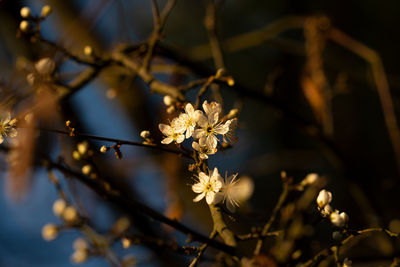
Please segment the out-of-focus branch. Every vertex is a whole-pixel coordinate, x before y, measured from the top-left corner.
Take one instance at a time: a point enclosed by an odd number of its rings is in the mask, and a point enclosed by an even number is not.
[[[194,267],[198,264],[201,257],[207,248],[208,246],[208,244],[204,243],[199,249],[198,253],[194,259],[192,261],[189,266],[190,267]],[[209,237],[210,239],[214,239],[217,233],[218,232],[214,229],[211,233]]]
[[[394,108],[389,86],[383,65],[380,57],[377,52],[346,34],[338,29],[334,28],[328,32],[327,37],[358,55],[369,63],[371,67],[378,93],[382,108],[387,129],[393,148],[396,159],[398,170],[400,174],[400,131]]]
[[[282,177],[283,183],[283,190],[276,205],[275,206],[272,212],[272,214],[267,222],[264,226],[260,236],[262,237],[266,235],[274,222],[278,213],[281,209],[288,195],[290,187],[289,186],[289,182]],[[253,253],[255,255],[259,255],[262,247],[263,240],[261,237],[257,242],[256,247]]]
[[[367,237],[368,232],[369,233],[380,232],[386,233],[385,234],[392,238],[399,238],[400,236],[398,233],[395,233],[383,228],[368,228],[370,229],[366,229],[357,231],[347,231],[350,235],[342,241],[337,245],[332,246],[321,251],[317,254],[311,259],[300,266],[302,267],[315,266],[324,259],[333,254],[338,249],[346,244],[350,241],[357,237]]]
[[[115,204],[129,214],[134,211],[139,211],[162,223],[166,224],[187,235],[190,236],[193,241],[197,241],[205,243],[212,247],[231,255],[235,255],[237,253],[235,248],[212,239],[205,236],[175,220],[170,219],[161,214],[142,203],[126,198],[111,188],[103,185],[94,180],[87,177],[79,172],[76,172],[67,167],[62,164],[54,162],[48,159],[43,159],[39,162],[48,168],[55,169],[70,177],[72,176],[87,186],[94,191],[105,200]]]
[[[213,2],[213,0],[206,0],[206,15],[204,21],[205,26],[207,30],[209,39],[210,47],[214,62],[217,69],[225,68],[223,54],[220,42],[218,36],[217,32],[216,23],[217,13],[219,8],[222,4],[224,0],[221,0],[216,3]]]

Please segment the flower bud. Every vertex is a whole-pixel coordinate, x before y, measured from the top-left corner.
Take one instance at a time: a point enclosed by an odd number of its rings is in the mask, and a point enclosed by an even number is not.
[[[319,207],[322,208],[331,202],[332,198],[332,193],[324,189],[320,191],[317,197],[317,199],[316,201]]]
[[[22,18],[27,18],[31,16],[31,12],[29,7],[22,7],[20,11],[20,14]]]
[[[47,241],[51,241],[55,239],[57,237],[58,233],[58,229],[56,225],[52,223],[47,223],[42,229],[42,235],[43,239]]]
[[[107,148],[107,147],[103,145],[102,147],[101,145],[100,152],[102,153],[106,153],[108,149]]]
[[[128,218],[126,217],[120,217],[115,223],[113,227],[112,231],[114,235],[118,236],[124,233],[130,226],[130,222]]]
[[[80,264],[86,261],[88,257],[88,253],[87,250],[77,250],[71,255],[71,259],[72,263],[76,264]]]
[[[55,63],[51,58],[47,57],[41,59],[35,63],[35,68],[38,73],[42,75],[48,75],[52,74],[55,69]]]
[[[330,220],[332,224],[338,227],[343,227],[345,225],[345,221],[344,220],[340,215],[338,210],[336,210],[330,214]]]
[[[83,142],[77,144],[77,148],[78,152],[82,155],[86,154],[87,150],[88,152],[89,145],[87,141],[83,141]]]
[[[309,173],[301,183],[301,185],[305,186],[308,185],[314,184],[318,179],[319,178],[318,174],[314,173],[310,173],[310,175]]]
[[[171,96],[167,95],[165,97],[164,95],[163,101],[166,106],[171,106],[174,102],[174,100]]]
[[[228,114],[228,118],[230,119],[236,117],[238,115],[239,111],[238,109],[234,108],[233,110],[232,108]]]
[[[43,17],[47,17],[52,11],[52,10],[51,6],[47,5],[43,6],[43,7],[41,11],[41,16]]]
[[[347,224],[349,220],[349,216],[344,212],[341,212],[339,215],[342,219],[343,220],[345,225]]]
[[[84,47],[84,54],[87,56],[92,56],[93,54],[93,48],[90,46],[88,45]]]
[[[92,170],[92,166],[88,164],[84,165],[82,168],[82,172],[84,175],[88,175],[90,174]]]
[[[78,214],[76,210],[73,206],[69,206],[64,210],[63,215],[64,220],[71,223],[77,220],[78,218]]]
[[[24,20],[20,22],[19,28],[22,32],[26,32],[25,33],[29,31],[30,27],[30,25],[28,21]]]
[[[131,240],[125,237],[123,237],[121,241],[122,241],[122,244],[123,248],[127,249],[128,248],[131,246]]]
[[[75,150],[74,150],[72,154],[73,159],[77,160],[78,162],[81,158],[81,156],[79,152]]]
[[[141,137],[145,139],[150,137],[150,132],[146,130],[145,130],[141,132],[140,135]]]
[[[53,213],[57,216],[61,216],[65,209],[67,205],[64,199],[57,199],[53,204],[52,210],[53,208]]]
[[[325,217],[329,216],[333,211],[332,207],[328,204],[324,206],[320,211],[322,216]]]

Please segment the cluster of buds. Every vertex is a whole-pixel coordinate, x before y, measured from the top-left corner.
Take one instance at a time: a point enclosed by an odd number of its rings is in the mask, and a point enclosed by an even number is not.
[[[85,164],[82,166],[81,170],[84,175],[88,176],[93,179],[97,178],[97,176],[94,170],[93,166],[90,162],[90,157],[94,156],[93,155],[93,151],[89,149],[89,144],[86,140],[77,144],[76,151],[75,149],[72,153],[73,160],[74,159],[78,161],[84,160]]]
[[[68,224],[73,224],[79,221],[79,215],[76,209],[72,205],[68,205],[64,199],[57,199],[53,204],[53,212],[56,216],[61,218],[62,219]]]
[[[166,95],[165,97],[164,95],[163,101],[167,108],[167,113],[169,114],[173,113],[176,109],[175,108],[176,101],[175,99],[168,95]]]
[[[32,15],[31,9],[28,7],[22,7],[20,11],[20,15],[23,19],[20,23],[19,28],[22,33],[29,33],[31,32],[34,25],[35,24],[33,23],[38,24],[47,17],[49,16],[52,11],[52,10],[51,6],[47,5],[46,5],[42,7],[42,8],[40,16],[36,16]]]
[[[333,209],[330,204],[332,200],[332,193],[324,189],[319,192],[319,193],[316,200],[318,207],[318,208],[320,212],[323,217],[329,217],[330,220],[332,224],[336,226],[341,228],[346,226],[348,222],[349,218],[348,215],[344,212],[340,212],[337,210],[333,210]]]
[[[89,253],[89,246],[87,241],[83,238],[78,238],[73,242],[73,246],[74,252],[71,256],[70,260],[75,264],[80,264],[86,261],[88,257]]]

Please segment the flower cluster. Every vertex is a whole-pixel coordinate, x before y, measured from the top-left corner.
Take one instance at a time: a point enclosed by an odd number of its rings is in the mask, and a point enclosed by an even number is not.
[[[214,170],[210,170],[209,175],[205,174],[204,172],[200,172],[198,176],[199,182],[193,185],[192,188],[193,191],[199,194],[192,201],[197,202],[205,197],[208,204],[217,204],[224,201],[227,207],[230,212],[234,212],[236,207],[239,206],[239,203],[243,202],[249,198],[253,191],[253,184],[250,180],[245,178],[240,180],[236,178],[238,174],[234,174],[228,177],[226,173],[224,180],[219,173],[217,168],[214,168]]]
[[[235,124],[233,119],[225,120],[221,119],[222,110],[221,105],[215,102],[209,103],[205,100],[202,106],[204,111],[194,109],[191,103],[187,103],[184,109],[185,111],[171,121],[170,125],[163,124],[159,124],[159,129],[166,137],[160,142],[163,144],[169,144],[173,142],[180,144],[186,139],[193,138],[192,147],[198,152],[201,159],[207,159],[209,155],[215,154],[217,151],[217,145],[220,140],[217,136],[221,135],[225,140],[232,136],[232,132],[234,129],[233,125]]]
[[[338,227],[343,227],[347,225],[349,219],[348,215],[344,212],[340,212],[337,210],[333,210],[333,209],[330,205],[331,200],[332,202],[332,193],[324,189],[319,192],[319,193],[316,200],[320,212],[323,217],[329,217],[330,220],[332,224]]]

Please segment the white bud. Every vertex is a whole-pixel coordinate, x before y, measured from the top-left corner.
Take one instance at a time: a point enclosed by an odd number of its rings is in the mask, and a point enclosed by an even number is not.
[[[88,152],[89,145],[87,141],[83,141],[83,142],[77,144],[77,148],[78,152],[82,155],[86,154],[87,150]]]
[[[233,118],[237,116],[239,112],[239,110],[235,108],[233,109],[231,109],[228,114],[228,118]]]
[[[79,152],[75,150],[74,150],[72,154],[73,159],[77,160],[78,162],[81,158],[81,156]]]
[[[175,107],[171,105],[171,106],[168,107],[167,112],[169,114],[173,113],[175,111]]]
[[[19,28],[22,32],[26,32],[25,33],[29,31],[30,27],[30,25],[28,21],[24,20],[20,22]]]
[[[51,223],[47,223],[42,229],[42,235],[43,239],[47,241],[51,241],[55,239],[57,237],[58,233],[58,229],[56,225]]]
[[[174,100],[171,96],[167,95],[165,97],[164,95],[163,101],[166,106],[171,106],[174,102]]]
[[[27,18],[31,16],[31,12],[29,7],[22,7],[20,11],[20,14],[22,18]]]
[[[322,208],[331,202],[332,198],[332,193],[324,189],[320,191],[317,197],[317,199],[316,201],[319,207]]]
[[[344,212],[341,212],[339,215],[342,219],[343,220],[345,225],[347,224],[349,220],[349,216]]]
[[[43,17],[47,17],[52,11],[52,10],[51,6],[47,5],[43,6],[43,7],[41,11],[41,16]]]
[[[78,218],[78,214],[76,210],[73,206],[69,206],[64,210],[63,215],[64,220],[71,223],[77,220]]]
[[[52,74],[55,69],[55,62],[50,58],[46,57],[41,59],[35,63],[35,68],[39,74],[44,75],[48,75]]]
[[[344,220],[340,215],[338,210],[336,210],[330,214],[330,220],[332,224],[338,227],[343,227],[345,225],[345,221]]]
[[[84,47],[84,54],[87,56],[92,56],[93,54],[93,48],[90,46],[88,45]]]
[[[83,171],[81,172],[85,175],[89,175],[90,174],[92,170],[92,166],[88,164],[87,164],[83,166],[81,170]]]
[[[73,244],[73,248],[76,250],[84,250],[88,249],[88,245],[87,241],[83,238],[78,238],[74,240]]]
[[[101,145],[100,152],[102,153],[106,153],[108,149],[107,148],[104,144],[102,147]]]
[[[128,218],[126,217],[120,217],[116,222],[113,227],[113,233],[118,236],[119,235],[120,235],[127,230],[130,226],[130,222]]]
[[[140,135],[141,137],[145,139],[150,137],[150,132],[146,130],[145,130],[141,132]]]
[[[329,216],[333,211],[332,207],[328,204],[324,206],[320,211],[322,216],[325,217]]]
[[[53,204],[52,210],[53,208],[53,213],[57,216],[61,216],[65,209],[67,205],[64,199],[57,199]]]
[[[128,248],[131,246],[131,240],[125,237],[124,237],[121,239],[123,248],[127,249]]]
[[[313,184],[317,181],[319,177],[318,174],[314,173],[311,173],[309,174],[305,177],[301,183],[301,185],[306,186],[304,185],[309,185]]]
[[[71,255],[71,259],[72,263],[76,264],[80,264],[86,261],[88,257],[88,255],[87,250],[77,250]]]

